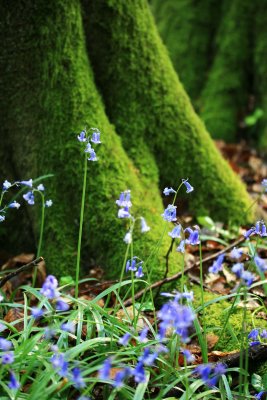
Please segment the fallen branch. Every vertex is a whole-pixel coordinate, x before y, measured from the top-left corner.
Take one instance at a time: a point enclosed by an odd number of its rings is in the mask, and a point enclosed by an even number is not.
[[[12,278],[19,274],[19,273],[24,271],[32,267],[36,266],[42,261],[44,261],[44,258],[42,257],[40,257],[38,258],[27,264],[26,264],[19,268],[15,271],[8,274],[3,278],[0,281],[0,288],[8,281]]]
[[[172,276],[164,278],[161,280],[154,282],[151,286],[141,290],[135,294],[134,298],[136,300],[143,296],[148,290],[153,289],[160,287],[164,284],[169,283],[176,280],[182,276],[182,274],[186,274],[187,272],[200,265],[200,260],[195,263],[185,268],[183,272],[181,271]],[[202,260],[202,264],[203,264],[216,258],[220,255],[225,253],[237,246],[246,240],[246,238],[242,236],[242,237],[238,239],[234,242],[220,251],[207,257]],[[124,306],[128,306],[132,304],[132,298],[130,298],[125,301],[124,302]]]

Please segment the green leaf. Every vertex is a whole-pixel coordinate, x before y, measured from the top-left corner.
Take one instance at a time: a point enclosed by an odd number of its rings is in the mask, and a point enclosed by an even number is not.
[[[214,230],[215,230],[215,224],[213,220],[208,216],[201,216],[197,217],[197,222],[202,226],[209,229]]]
[[[266,392],[267,388],[267,374],[265,374],[262,376],[262,380],[263,390],[265,390]]]
[[[263,390],[264,390],[262,379],[262,377],[261,376],[254,373],[253,372],[251,379],[251,383],[253,387],[253,388],[259,392]]]
[[[146,376],[146,381],[143,383],[139,383],[136,389],[135,394],[133,400],[142,400],[144,396],[149,381],[150,375],[148,372]]]

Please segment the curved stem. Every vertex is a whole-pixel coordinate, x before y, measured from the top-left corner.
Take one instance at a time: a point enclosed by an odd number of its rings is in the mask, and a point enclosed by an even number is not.
[[[38,192],[41,197],[41,217],[40,232],[36,258],[39,258],[41,253],[42,244],[43,238],[44,225],[45,215],[45,208],[44,195],[39,190]],[[34,269],[32,282],[32,286],[35,287],[36,280],[37,276],[37,270],[38,266],[37,265]]]

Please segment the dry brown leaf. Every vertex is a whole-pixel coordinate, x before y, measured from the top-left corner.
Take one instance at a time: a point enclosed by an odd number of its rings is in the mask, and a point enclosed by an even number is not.
[[[15,324],[12,325],[20,332],[24,330],[24,324],[23,317],[24,319],[24,314],[22,310],[18,308],[12,308],[14,309],[10,309],[4,318],[4,322],[5,321],[11,324],[12,323],[16,321],[21,320]]]
[[[210,351],[211,351],[217,343],[219,339],[220,338],[216,335],[212,333],[210,333],[206,335],[207,344],[209,352]]]

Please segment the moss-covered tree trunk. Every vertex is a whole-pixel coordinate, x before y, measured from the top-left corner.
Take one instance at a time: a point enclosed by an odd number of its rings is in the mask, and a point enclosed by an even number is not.
[[[250,204],[250,200],[243,185],[220,155],[201,121],[194,111],[188,98],[173,68],[165,48],[160,39],[146,0],[99,0],[95,2],[83,0],[84,12],[84,22],[86,31],[88,51],[95,73],[97,84],[101,91],[109,118],[117,126],[117,131],[121,136],[125,148],[143,174],[154,176],[154,169],[150,170],[151,153],[155,157],[159,169],[161,187],[174,186],[183,178],[189,178],[196,190],[190,198],[192,208],[196,214],[211,214],[216,220],[246,222],[245,211]]]
[[[123,238],[126,232],[126,220],[117,220],[117,208],[115,201],[123,190],[132,188],[133,213],[146,217],[151,229],[142,239],[137,233],[138,240],[134,245],[134,254],[144,258],[160,238],[162,227],[162,202],[157,188],[156,169],[154,179],[147,179],[145,184],[141,183],[140,174],[126,154],[117,135],[106,117],[103,105],[95,87],[94,80],[86,52],[82,25],[80,4],[78,0],[63,1],[41,0],[37,2],[27,0],[20,2],[12,1],[2,2],[0,21],[1,53],[0,65],[1,117],[1,170],[0,181],[29,179],[53,172],[54,177],[43,182],[54,206],[46,210],[46,219],[43,252],[49,271],[59,275],[74,274],[78,233],[84,159],[76,135],[85,125],[99,128],[102,133],[102,143],[96,150],[100,161],[88,164],[88,191],[86,198],[83,250],[83,263],[86,268],[91,264],[100,265],[105,268],[109,276],[118,277],[126,248]],[[38,236],[40,208],[26,205],[15,214],[11,209],[1,227],[1,248],[7,248],[14,254],[30,248],[33,241],[32,230],[37,243]],[[161,256],[166,253],[169,242],[166,237],[158,254],[156,273],[158,277],[165,268],[162,262],[158,263]]]

